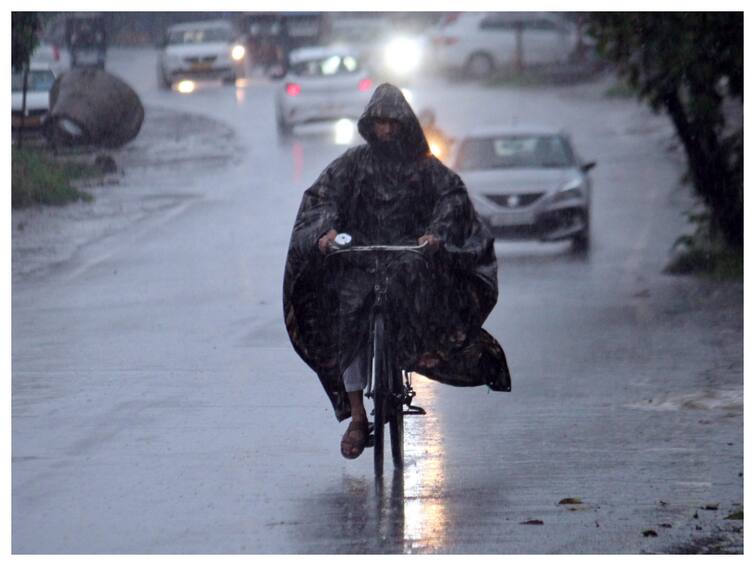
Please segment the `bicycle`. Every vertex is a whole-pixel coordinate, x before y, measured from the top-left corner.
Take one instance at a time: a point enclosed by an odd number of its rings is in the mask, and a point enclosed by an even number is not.
[[[375,269],[374,300],[370,310],[369,337],[370,345],[367,384],[365,396],[373,400],[373,421],[366,446],[374,448],[374,467],[376,476],[382,476],[383,470],[385,436],[384,431],[385,423],[389,425],[392,459],[395,468],[402,469],[404,464],[403,441],[404,426],[403,419],[404,415],[426,415],[425,410],[411,403],[416,394],[412,387],[410,373],[399,368],[391,349],[392,341],[386,338],[386,333],[391,331],[390,321],[386,328],[386,314],[385,309],[388,292],[388,277],[384,269],[386,257],[398,253],[413,253],[427,259],[423,251],[427,244],[415,245],[381,245],[351,246],[351,235],[341,233],[337,235],[334,245],[326,257],[330,258],[345,254],[369,254],[373,256]]]

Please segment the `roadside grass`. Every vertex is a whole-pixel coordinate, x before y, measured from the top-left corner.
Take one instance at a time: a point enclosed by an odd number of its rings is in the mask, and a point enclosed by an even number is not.
[[[547,78],[537,74],[531,73],[519,73],[511,71],[504,71],[493,74],[489,79],[484,79],[482,85],[489,87],[498,87],[502,86],[513,87],[534,87],[545,86],[551,83]]]
[[[608,98],[632,98],[636,96],[636,92],[627,82],[623,81],[618,81],[604,92],[604,96]]]
[[[514,87],[529,88],[565,86],[594,80],[603,70],[602,66],[593,62],[576,63],[575,62],[556,65],[534,65],[521,70],[510,67],[503,67],[493,72],[489,78],[481,80],[481,84],[487,87]]]
[[[744,258],[742,253],[724,249],[714,249],[702,247],[692,247],[677,253],[664,270],[667,274],[678,275],[698,275],[718,281],[743,280],[744,271]]]
[[[698,206],[686,213],[690,222],[695,228],[693,233],[680,236],[673,245],[672,251],[673,255],[668,264],[664,269],[664,273],[675,275],[695,275],[718,281],[743,281],[744,275],[744,249],[734,249],[726,244],[724,239],[720,232],[713,224],[710,212],[703,207]]]
[[[61,161],[56,159],[47,152],[37,148],[20,148],[12,147],[11,204],[13,208],[23,208],[33,206],[37,204],[59,206],[78,201],[92,202],[93,195],[75,188],[72,184],[75,180],[93,177],[100,174],[99,168],[89,164]]]

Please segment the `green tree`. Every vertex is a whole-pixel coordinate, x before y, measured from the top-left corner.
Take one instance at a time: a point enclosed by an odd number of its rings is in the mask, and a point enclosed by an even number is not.
[[[721,235],[730,247],[741,250],[743,243],[743,159],[741,126],[732,130],[731,125],[727,125],[723,108],[725,100],[734,100],[741,104],[743,95],[743,14],[739,12],[649,13],[593,13],[588,16],[588,33],[596,39],[599,52],[617,65],[618,72],[654,110],[667,112],[685,149],[690,177],[697,193],[709,209],[712,233]]]
[[[38,38],[37,34],[40,28],[40,22],[37,12],[12,12],[12,66],[14,71],[21,71],[28,63],[32,53],[38,44]]]

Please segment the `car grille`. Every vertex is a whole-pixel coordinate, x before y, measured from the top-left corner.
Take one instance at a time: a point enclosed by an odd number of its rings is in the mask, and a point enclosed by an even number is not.
[[[485,197],[492,201],[499,206],[513,209],[526,207],[537,201],[539,199],[546,193],[540,192],[538,193],[514,194],[499,194],[485,194]]]
[[[188,57],[184,58],[185,62],[193,65],[200,64],[210,64],[215,62],[218,56],[205,56],[203,57]]]

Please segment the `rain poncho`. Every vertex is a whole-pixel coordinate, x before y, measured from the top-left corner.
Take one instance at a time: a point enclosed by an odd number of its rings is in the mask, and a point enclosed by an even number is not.
[[[385,83],[377,88],[358,124],[359,132],[368,143],[349,149],[327,167],[311,187],[305,191],[292,232],[285,271],[283,302],[286,328],[295,350],[317,374],[340,421],[351,415],[341,376],[367,342],[370,304],[374,282],[370,263],[334,261],[319,253],[317,242],[330,229],[352,234],[354,245],[385,244],[416,244],[419,237],[430,232],[444,242],[440,250],[426,261],[407,253],[389,266],[392,281],[389,293],[396,356],[403,369],[416,372],[443,383],[459,386],[487,385],[495,391],[510,391],[511,382],[505,355],[497,341],[481,327],[497,300],[497,268],[492,236],[476,215],[461,178],[431,155],[418,120],[398,88]],[[401,134],[395,141],[381,141],[373,133],[374,118],[392,118],[401,124]]]

